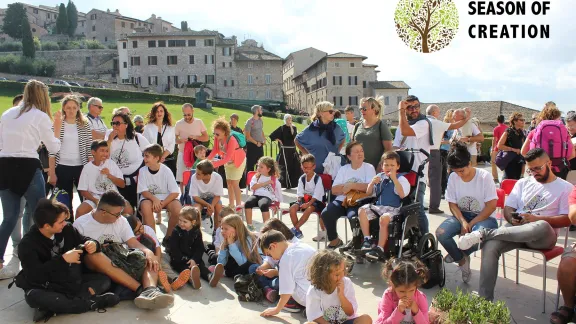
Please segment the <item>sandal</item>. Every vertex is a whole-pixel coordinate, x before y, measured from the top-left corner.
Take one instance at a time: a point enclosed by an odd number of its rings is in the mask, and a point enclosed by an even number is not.
[[[558,311],[554,312],[550,315],[550,323],[553,324],[566,324],[571,322],[574,316],[574,309],[566,306],[563,306],[559,307]]]

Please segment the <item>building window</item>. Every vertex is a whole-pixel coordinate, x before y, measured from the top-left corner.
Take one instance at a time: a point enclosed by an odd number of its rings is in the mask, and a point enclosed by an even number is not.
[[[189,58],[189,64],[195,64],[195,59],[194,55],[190,55]]]
[[[134,23],[131,23],[130,26],[131,29],[134,29]]]
[[[398,96],[397,99],[397,103],[399,104],[402,100],[402,96]]]
[[[248,99],[255,99],[255,94],[253,90],[250,90],[248,94]]]
[[[166,47],[166,40],[158,40],[158,47]]]
[[[265,83],[267,84],[271,84],[271,74],[266,74],[265,77]]]
[[[109,41],[108,40],[107,36],[106,38],[105,36],[105,42]]]
[[[248,84],[251,85],[253,84],[253,75],[249,74],[248,77]]]
[[[139,21],[138,26],[141,26],[141,22],[140,23]]]
[[[336,105],[337,101],[336,102],[337,98],[335,95],[333,98],[333,104]]]
[[[35,9],[34,7],[33,12],[34,14],[38,14],[38,9]]]
[[[227,80],[223,80],[223,83],[224,87],[227,87]]]
[[[214,75],[206,75],[205,78],[205,83],[208,84],[214,84]]]
[[[214,46],[214,40],[212,39],[205,39],[204,42],[204,46]]]
[[[364,89],[367,88],[367,81],[363,81],[363,87]]]
[[[96,29],[96,26],[93,25],[92,28],[93,33]]]
[[[140,66],[140,57],[131,57],[131,66]]]
[[[265,98],[267,99],[271,99],[272,98],[271,93],[272,92],[268,89],[267,89],[265,94]]]
[[[177,62],[177,56],[167,56],[167,65],[175,65],[179,64]]]
[[[90,17],[91,20],[96,20],[97,19],[97,15],[96,14],[92,14]],[[55,16],[56,18],[56,15]]]
[[[196,45],[196,40],[188,40],[188,46],[191,47],[195,47]]]
[[[188,75],[188,83],[189,85],[193,83],[196,83],[198,79],[197,80],[197,75]]]
[[[230,80],[230,86],[232,86],[233,88],[234,84],[234,80]]]
[[[383,104],[388,105],[390,104],[389,98],[387,95],[385,98],[385,103]]]
[[[349,99],[349,105],[358,105],[358,96],[350,96]]]
[[[229,62],[229,67],[232,68],[232,62]]]
[[[148,41],[148,47],[151,48],[155,48],[156,46],[156,42],[155,40],[152,40]]]
[[[122,47],[123,45],[123,49],[126,49],[127,47],[127,43],[125,42],[124,41]]]
[[[214,55],[205,55],[205,64],[214,64]]]
[[[50,13],[46,13],[46,18],[49,19],[51,18],[51,14]]]
[[[222,68],[226,68],[226,62],[222,62]]]
[[[121,22],[121,27],[124,28],[125,28],[125,22]]]
[[[127,68],[127,62],[123,62],[123,67],[126,68]]]
[[[124,84],[126,84],[130,82],[130,79],[123,79],[120,81]]]
[[[340,62],[334,62],[334,67],[338,68],[340,66],[339,63]]]
[[[178,76],[173,76],[173,82],[175,87],[178,88],[179,88],[179,83]]]
[[[253,62],[248,62],[248,68],[252,69],[253,67]]]
[[[231,98],[232,98],[233,93],[232,95],[232,93],[228,93],[228,97]]]
[[[339,98],[339,106],[343,106],[343,98],[341,95]]]
[[[138,41],[134,41],[132,42],[133,44],[133,48],[138,48]]]
[[[357,85],[357,76],[349,76],[348,79],[348,84],[351,85]]]
[[[158,65],[158,63],[157,56],[148,56],[148,63],[149,67],[151,65]]]
[[[145,22],[144,27],[148,27],[147,22],[146,24]]]
[[[350,67],[353,68],[355,67],[355,63],[351,62],[350,63]]]
[[[168,47],[186,47],[186,41],[184,40],[168,40]]]
[[[265,62],[265,67],[268,68],[270,67],[270,62]]]
[[[333,85],[342,85],[342,76],[333,76]]]
[[[149,76],[148,79],[148,85],[150,86],[154,85],[158,85],[158,77],[156,76]]]
[[[86,66],[90,66],[92,65],[91,62],[91,57],[87,57],[86,56],[85,61]]]

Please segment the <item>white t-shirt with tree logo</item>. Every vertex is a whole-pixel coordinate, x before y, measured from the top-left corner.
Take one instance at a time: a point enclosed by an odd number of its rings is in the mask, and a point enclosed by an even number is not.
[[[143,157],[143,150],[150,144],[145,137],[138,133],[135,133],[139,140],[121,140],[117,138],[113,140],[110,149],[110,157],[119,167],[124,175],[131,175],[142,165]],[[107,141],[109,133],[107,134],[106,139]]]
[[[101,170],[107,168],[112,176],[123,179],[123,174],[119,167],[110,159],[108,159],[99,166],[95,165],[92,161],[84,166],[80,177],[77,190],[82,191],[87,191],[95,197],[93,198],[99,199],[103,193],[109,190],[119,191],[116,186],[106,175],[101,173]]]
[[[180,193],[180,190],[172,172],[168,167],[161,163],[159,170],[155,173],[151,173],[148,167],[142,167],[139,172],[138,178],[137,193],[140,194],[143,192],[147,191],[162,201],[167,198],[170,193]],[[144,199],[144,197],[140,197],[140,201]]]
[[[468,182],[464,182],[458,174],[454,172],[449,176],[446,194],[446,202],[457,204],[460,210],[464,212],[470,212],[476,214],[480,213],[485,207],[485,203],[498,198],[493,178],[491,173],[482,169],[476,169],[476,173],[473,179]],[[491,217],[495,217],[495,212],[489,216]]]

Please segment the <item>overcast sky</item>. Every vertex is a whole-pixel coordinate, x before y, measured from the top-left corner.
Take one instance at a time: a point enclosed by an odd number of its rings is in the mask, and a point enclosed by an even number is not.
[[[99,10],[119,10],[123,15],[144,20],[155,14],[180,27],[180,21],[187,20],[189,28],[196,30],[217,30],[226,36],[237,35],[239,42],[247,38],[255,39],[268,50],[284,58],[292,52],[309,47],[314,47],[329,53],[344,52],[368,56],[365,62],[379,65],[379,80],[403,80],[412,88],[410,92],[426,102],[502,100],[540,110],[546,101],[554,100],[563,111],[576,110],[576,36],[575,16],[576,0],[552,0],[550,12],[545,16],[534,16],[529,12],[524,16],[468,16],[468,0],[457,0],[460,17],[460,28],[455,38],[449,46],[437,53],[427,54],[418,53],[405,46],[397,35],[394,26],[394,12],[397,0],[358,0],[354,2],[333,0],[252,0],[248,1],[228,0],[206,1],[158,0],[101,0],[97,1],[75,0],[79,11],[88,12],[97,2]],[[514,40],[492,39],[472,39],[467,35],[470,24],[550,24],[550,39],[520,39]],[[56,5],[60,1],[48,0],[23,1],[32,4]],[[0,0],[2,7],[13,1]],[[527,6],[535,1],[527,0]]]

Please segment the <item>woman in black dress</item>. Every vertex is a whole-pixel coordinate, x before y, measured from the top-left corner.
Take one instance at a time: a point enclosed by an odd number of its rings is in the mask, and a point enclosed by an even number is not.
[[[297,134],[297,128],[292,125],[292,116],[289,114],[285,114],[284,119],[285,125],[282,125],[270,134],[270,140],[279,142],[279,153],[277,157],[277,160],[280,166],[281,172],[281,177],[280,181],[283,187],[288,189],[293,188],[298,186],[298,180],[301,174],[301,171],[298,153],[295,146],[294,139]]]

